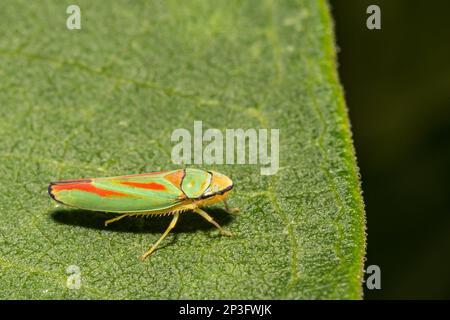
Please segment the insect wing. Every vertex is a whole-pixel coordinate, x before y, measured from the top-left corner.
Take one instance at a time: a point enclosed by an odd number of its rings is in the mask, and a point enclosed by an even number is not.
[[[51,183],[49,187],[49,194],[57,201],[67,205],[87,210],[115,212],[121,213],[126,212],[153,211],[168,209],[181,203],[185,200],[185,196],[180,187],[181,182],[184,173],[183,170],[176,170],[167,172],[94,179],[70,180]]]

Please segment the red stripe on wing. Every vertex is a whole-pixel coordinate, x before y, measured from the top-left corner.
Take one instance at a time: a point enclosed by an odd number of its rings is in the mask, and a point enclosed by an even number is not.
[[[96,187],[89,183],[79,183],[58,182],[51,184],[51,191],[56,192],[66,190],[78,190],[96,194],[103,197],[109,197],[113,196],[122,197],[129,197],[130,195],[120,192],[102,189]]]
[[[166,187],[163,185],[158,183],[152,182],[147,183],[133,182],[124,181],[119,183],[123,185],[132,186],[138,188],[148,189],[153,190],[166,190]]]

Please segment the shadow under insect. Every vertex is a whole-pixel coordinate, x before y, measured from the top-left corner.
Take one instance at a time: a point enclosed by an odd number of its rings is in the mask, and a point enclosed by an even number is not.
[[[173,216],[169,214],[164,216],[154,215],[146,215],[130,217],[126,217],[120,220],[105,226],[105,221],[119,215],[111,213],[98,212],[79,209],[56,209],[50,215],[57,223],[108,231],[117,232],[150,233],[163,233],[167,228],[171,221]],[[176,226],[171,233],[192,233],[198,231],[214,231],[217,229],[196,213],[191,211],[187,211],[180,214],[179,220]],[[222,226],[228,225],[233,221],[234,217],[221,208],[212,207],[208,207],[206,211]]]

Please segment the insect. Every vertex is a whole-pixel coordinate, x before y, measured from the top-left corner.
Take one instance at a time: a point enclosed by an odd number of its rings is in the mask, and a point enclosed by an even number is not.
[[[55,201],[69,206],[87,210],[116,213],[118,216],[104,222],[106,226],[125,217],[134,216],[163,215],[170,214],[174,216],[168,227],[156,243],[155,243],[141,256],[141,260],[145,260],[149,255],[153,253],[160,243],[175,226],[181,213],[187,211],[193,211],[218,228],[223,235],[232,236],[231,232],[224,229],[209,215],[201,208],[222,201],[227,211],[232,212],[238,209],[229,210],[226,199],[233,187],[233,182],[226,175],[213,171],[208,171],[192,168],[176,170],[102,178],[58,181],[49,183],[48,193]]]

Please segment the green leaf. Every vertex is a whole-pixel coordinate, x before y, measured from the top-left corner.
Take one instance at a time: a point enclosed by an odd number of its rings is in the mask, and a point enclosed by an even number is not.
[[[0,47],[0,177],[0,298],[167,298],[348,299],[361,298],[365,241],[365,218],[346,108],[336,70],[333,28],[327,5],[324,1],[112,1],[77,1],[81,9],[81,30],[67,30],[66,1],[2,1],[0,21],[1,38]],[[113,215],[57,207],[47,194],[48,181],[127,174],[178,168],[171,160],[171,133],[179,127],[193,131],[194,120],[202,120],[204,128],[280,129],[280,170],[273,176],[260,175],[261,164],[197,166],[222,172],[233,177],[235,189],[230,198],[230,205],[241,208],[239,216],[228,215],[218,206],[207,210],[226,228],[237,234],[234,238],[223,237],[201,217],[191,213],[183,214],[175,229],[146,262],[137,259],[160,236],[171,217],[127,218],[104,228],[103,221]],[[72,264],[80,269],[81,289],[69,289],[65,284],[74,271],[66,270]]]

